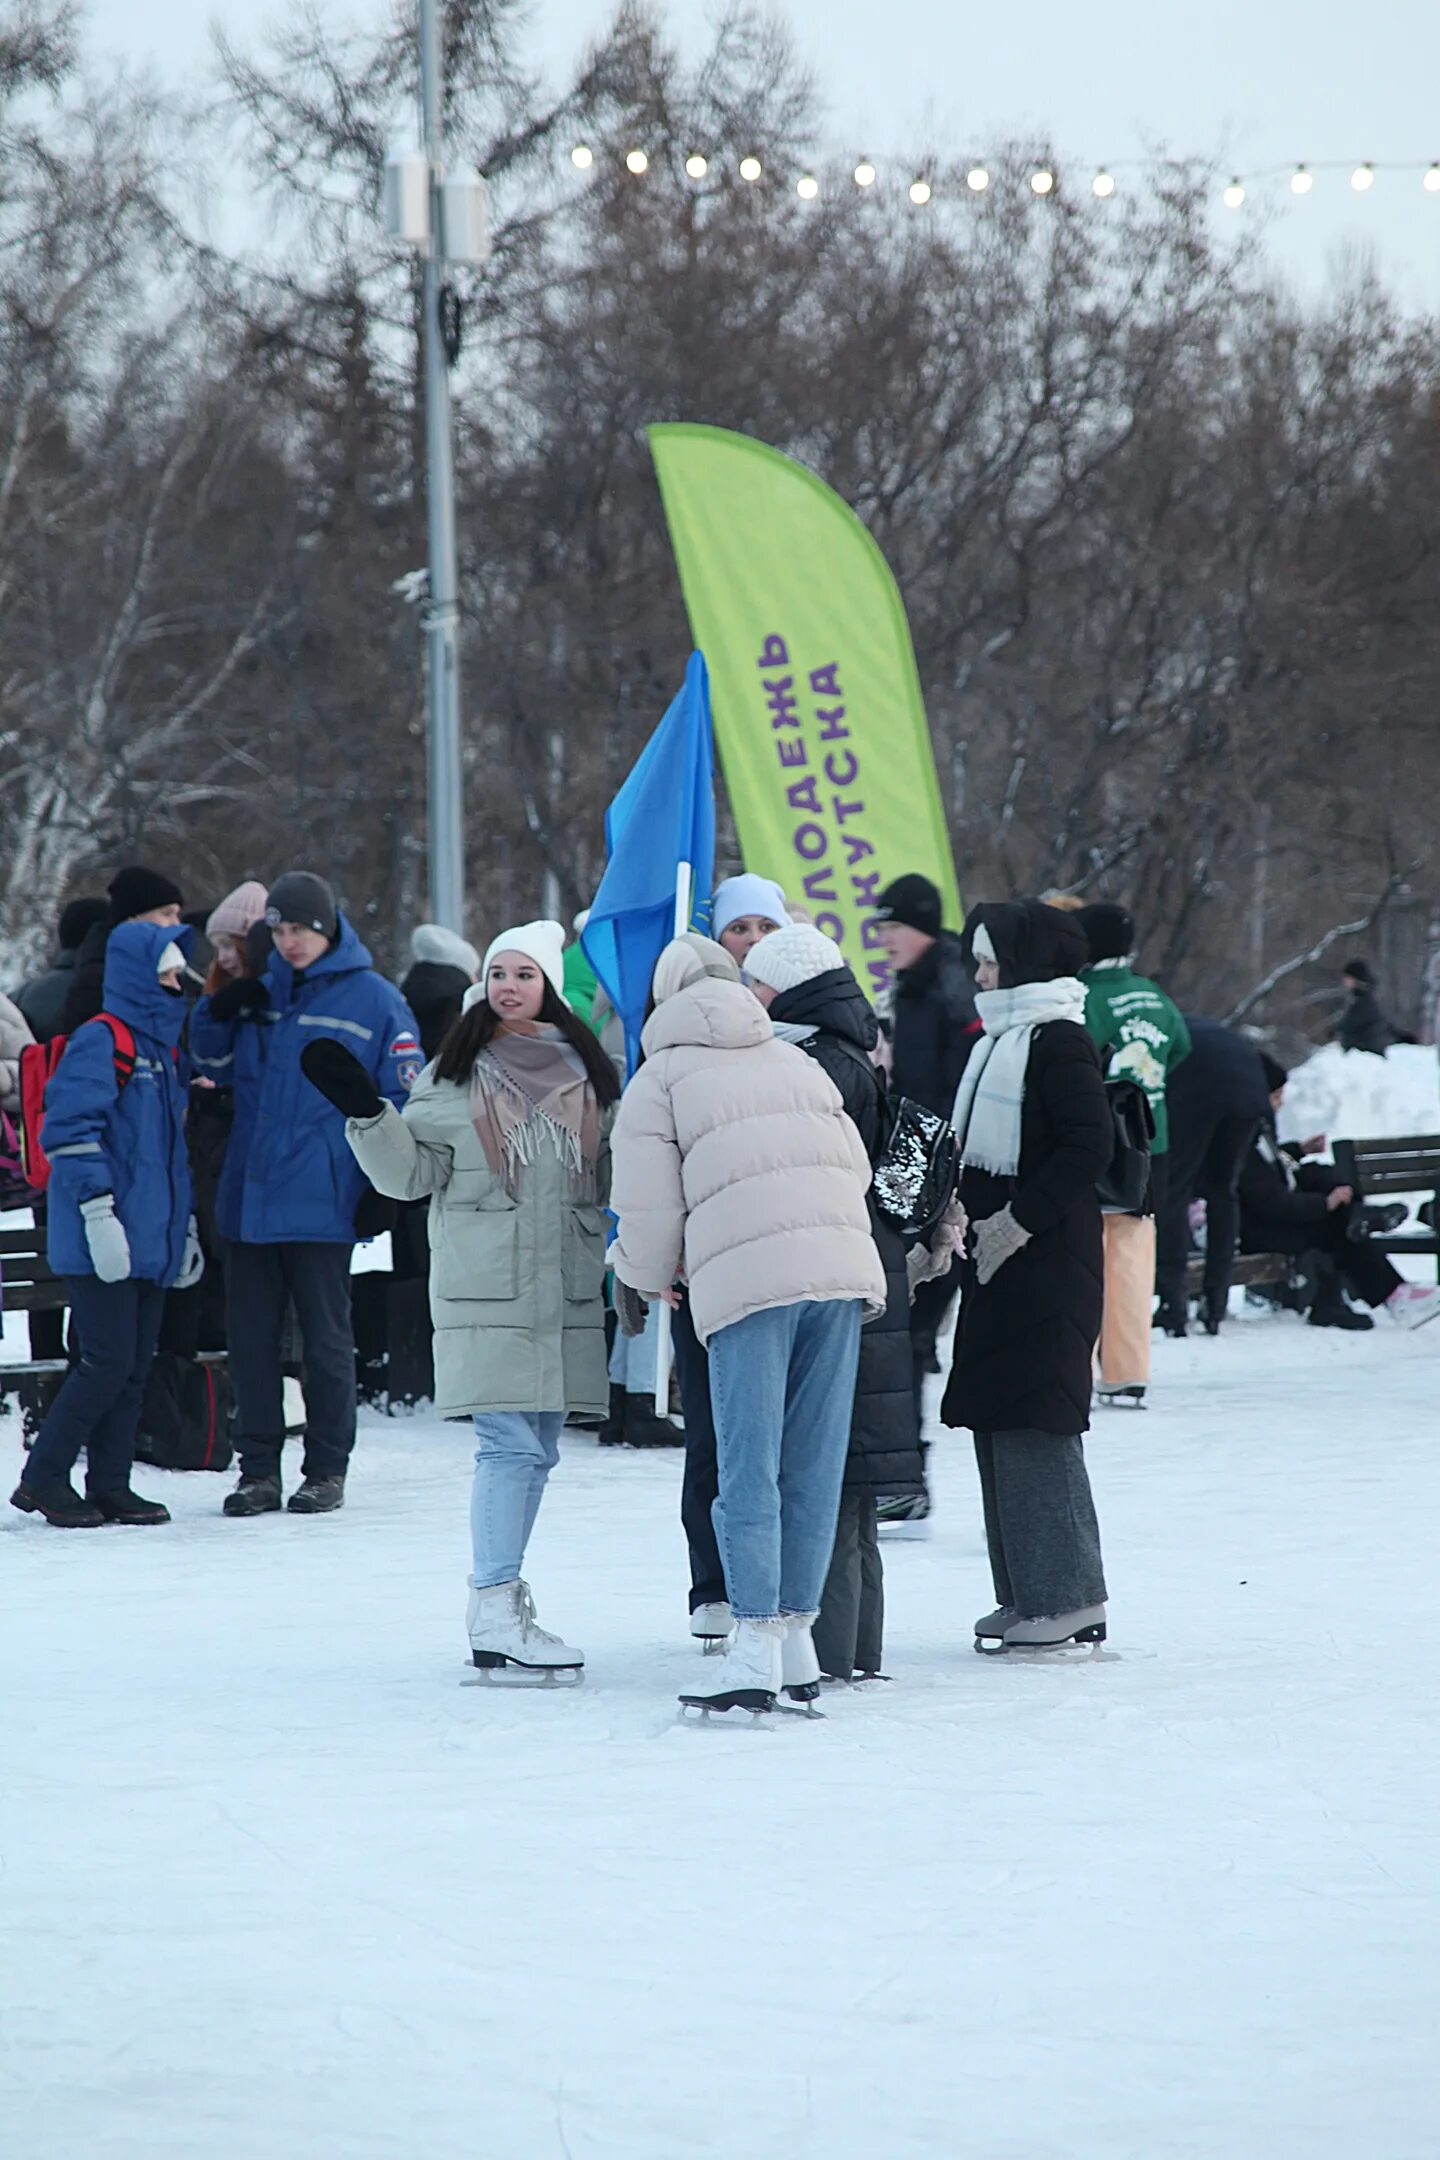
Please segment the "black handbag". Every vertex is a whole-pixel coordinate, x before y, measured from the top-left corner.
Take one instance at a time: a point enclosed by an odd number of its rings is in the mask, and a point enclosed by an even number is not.
[[[872,1190],[879,1214],[907,1237],[923,1237],[937,1225],[957,1192],[960,1165],[958,1139],[951,1123],[905,1096],[895,1109],[888,1139],[873,1171]]]
[[[1096,1182],[1097,1197],[1104,1212],[1140,1215],[1148,1211],[1151,1165],[1151,1147],[1155,1131],[1154,1116],[1144,1088],[1133,1079],[1122,1077],[1105,1083],[1113,1124],[1113,1144],[1110,1165]]]

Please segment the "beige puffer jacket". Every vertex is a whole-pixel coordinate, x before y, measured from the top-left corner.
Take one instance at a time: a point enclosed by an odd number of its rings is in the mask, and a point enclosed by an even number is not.
[[[610,1260],[619,1278],[652,1298],[683,1274],[689,1283],[692,1315],[701,1342],[752,1313],[807,1300],[863,1299],[869,1319],[884,1310],[885,1282],[867,1218],[868,1157],[831,1081],[805,1053],[776,1039],[762,1005],[739,984],[706,978],[660,1004],[642,1034],[646,1060],[623,1096],[613,1136],[614,1168],[611,1205],[620,1222]]]
[[[20,1105],[19,1063],[21,1051],[35,1040],[29,1024],[17,1006],[7,997],[0,995],[0,1106],[13,1115],[18,1112]]]

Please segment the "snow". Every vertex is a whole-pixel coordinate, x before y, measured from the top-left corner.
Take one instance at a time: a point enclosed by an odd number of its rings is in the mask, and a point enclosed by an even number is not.
[[[1323,1132],[1332,1137],[1353,1139],[1399,1138],[1440,1132],[1440,1059],[1434,1046],[1396,1045],[1382,1057],[1369,1052],[1346,1052],[1334,1045],[1324,1047],[1291,1072],[1278,1124],[1281,1138],[1298,1140]]]
[[[1157,1349],[1153,1411],[1102,1413],[1090,1448],[1113,1596],[1108,1651],[1035,1663],[973,1654],[968,1623],[992,1603],[967,1443],[944,1434],[932,1455],[938,1504],[932,1540],[887,1547],[889,1685],[827,1698],[827,1723],[683,1729],[673,1699],[699,1661],[686,1640],[678,1456],[613,1454],[570,1434],[534,1540],[531,1573],[542,1616],[588,1650],[583,1689],[519,1694],[462,1686],[468,1435],[436,1420],[365,1421],[344,1515],[223,1522],[220,1478],[142,1475],[177,1514],[172,1529],[62,1534],[5,1509],[0,1535],[0,2156],[13,2160],[779,2160],[1326,2160],[1361,2152],[1433,2160],[1440,2092],[1433,2038],[1440,2007],[1440,1740],[1433,1711],[1440,1537],[1439,1328],[1333,1337],[1282,1315]],[[21,1456],[16,1420],[0,1421],[0,1471],[13,1480]]]

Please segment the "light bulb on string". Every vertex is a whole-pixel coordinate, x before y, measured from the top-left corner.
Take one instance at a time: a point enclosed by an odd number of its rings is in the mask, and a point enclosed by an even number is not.
[[[1092,183],[1093,194],[1099,199],[1108,201],[1117,191],[1116,177],[1107,170],[1100,170],[1095,176]]]
[[[1422,176],[1422,186],[1428,193],[1440,193],[1440,161],[1433,161]]]
[[[819,182],[813,175],[805,174],[797,181],[796,188],[797,195],[804,201],[813,201],[819,195]]]
[[[988,189],[990,182],[990,175],[987,169],[980,165],[976,165],[967,172],[966,179],[967,187],[974,193],[982,193]]]
[[[874,185],[877,177],[876,169],[870,160],[862,159],[855,167],[853,176],[856,186],[862,189],[866,189]]]
[[[684,170],[689,178],[696,180],[704,178],[708,172],[708,160],[703,154],[695,153],[686,158]]]
[[[1351,187],[1357,192],[1366,192],[1373,186],[1375,177],[1373,165],[1367,162],[1355,168],[1351,176]]]
[[[1297,196],[1306,196],[1313,190],[1314,176],[1305,166],[1300,165],[1290,179],[1290,190]]]
[[[1055,185],[1055,174],[1048,168],[1042,167],[1031,173],[1030,186],[1034,194],[1043,198],[1053,192]]]
[[[1246,201],[1246,189],[1237,177],[1224,189],[1222,197],[1224,205],[1231,210],[1238,210]]]
[[[908,191],[910,201],[918,207],[928,204],[932,197],[932,189],[930,183],[923,179],[917,178],[910,186]]]
[[[594,165],[594,154],[588,145],[582,143],[573,147],[570,155],[572,164],[577,170],[588,171]]]
[[[757,182],[762,176],[763,168],[760,158],[749,154],[740,161],[739,172],[742,179],[749,183]]]
[[[647,155],[643,150],[636,148],[627,153],[625,163],[628,170],[632,175],[639,176],[644,174],[648,169],[649,160]]]

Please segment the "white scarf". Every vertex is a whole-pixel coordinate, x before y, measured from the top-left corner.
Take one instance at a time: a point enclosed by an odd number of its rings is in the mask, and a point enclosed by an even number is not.
[[[1021,1141],[1021,1117],[1030,1049],[1037,1029],[1050,1021],[1067,1020],[1084,1024],[1085,987],[1076,977],[1065,977],[976,994],[976,1006],[985,1034],[972,1051],[958,1087],[952,1117],[964,1165],[1001,1176],[1014,1176],[1018,1170]]]

